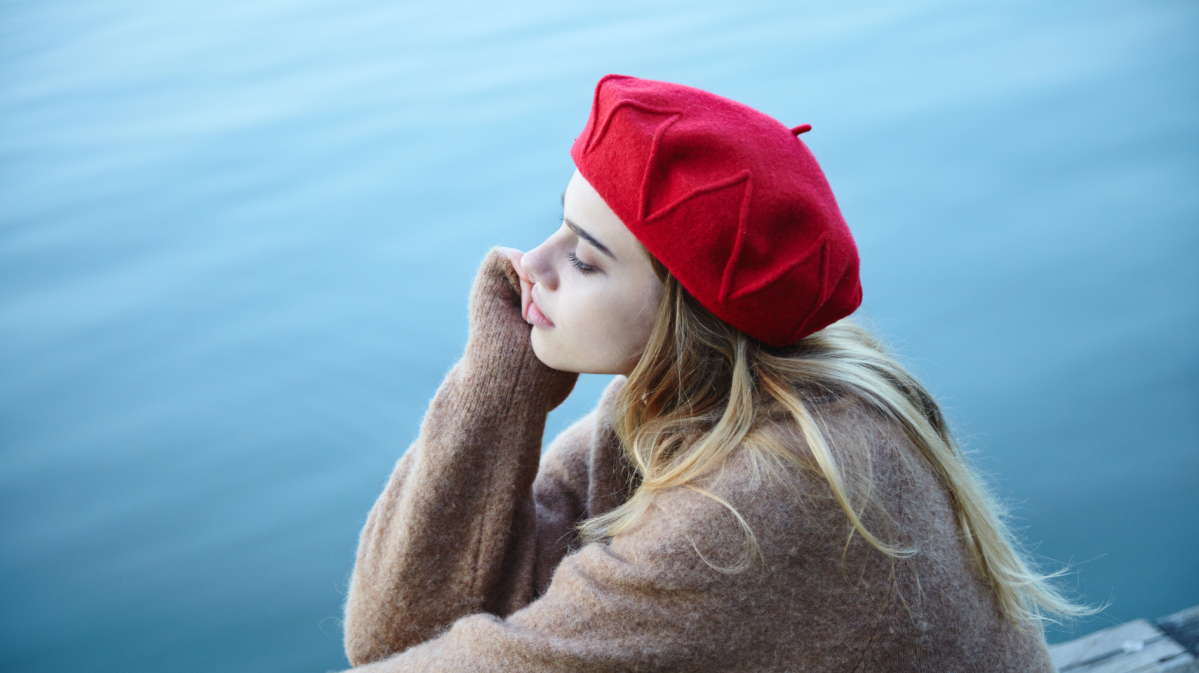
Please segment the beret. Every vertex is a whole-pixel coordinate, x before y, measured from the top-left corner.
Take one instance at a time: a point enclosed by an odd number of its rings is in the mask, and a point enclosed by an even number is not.
[[[787,346],[852,313],[862,302],[857,248],[820,166],[798,135],[810,129],[807,124],[790,129],[771,117],[735,101],[690,86],[609,74],[597,83],[588,123],[572,145],[571,156],[579,171],[648,251],[656,257],[701,304],[722,320],[768,345]]]

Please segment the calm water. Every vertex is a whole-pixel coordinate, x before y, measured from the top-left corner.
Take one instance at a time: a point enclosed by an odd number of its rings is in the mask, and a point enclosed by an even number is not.
[[[0,627],[3,671],[322,671],[342,667],[339,615],[360,527],[391,466],[412,439],[428,399],[464,345],[466,296],[476,264],[492,244],[531,247],[557,226],[558,200],[572,169],[566,149],[586,119],[593,83],[607,71],[685,82],[745,101],[789,124],[813,123],[806,140],[822,161],[862,248],[866,314],[938,393],[1047,566],[1075,562],[1069,584],[1090,601],[1114,601],[1104,616],[1078,625],[1079,633],[1136,617],[1155,617],[1199,603],[1199,338],[1199,6],[1187,1],[728,3],[409,2],[302,0],[25,0],[0,3]],[[552,433],[589,409],[606,379],[587,376],[569,402],[550,419]]]

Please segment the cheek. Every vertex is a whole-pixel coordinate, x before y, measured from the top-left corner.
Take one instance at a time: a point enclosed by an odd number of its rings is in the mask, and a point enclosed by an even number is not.
[[[573,312],[577,317],[577,338],[580,343],[586,342],[591,351],[609,361],[623,359],[642,349],[653,327],[654,310],[640,302],[629,301],[628,297],[619,293],[600,293],[580,299]]]
[[[532,329],[533,350],[545,364],[558,369],[601,374],[626,373],[631,359],[635,358],[647,342],[653,327],[657,306],[655,298],[642,293],[632,292],[623,287],[597,283],[591,286],[562,287],[556,297],[554,319],[557,327],[553,330]]]

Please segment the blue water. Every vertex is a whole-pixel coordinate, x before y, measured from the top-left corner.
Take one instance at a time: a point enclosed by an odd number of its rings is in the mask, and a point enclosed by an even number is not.
[[[1113,601],[1107,612],[1051,639],[1199,604],[1199,263],[1199,6],[1189,1],[790,2],[524,3],[290,0],[11,0],[0,5],[0,669],[7,671],[322,671],[342,667],[339,616],[360,526],[393,465],[416,432],[425,404],[465,343],[466,297],[476,264],[492,244],[532,247],[557,226],[558,198],[572,170],[567,148],[585,121],[594,82],[608,71],[683,82],[745,101],[788,124],[813,123],[805,140],[821,160],[861,246],[866,315],[937,393],[1047,568],[1076,563],[1067,583],[1086,601]],[[588,377],[550,421],[551,434],[591,408],[607,377]]]

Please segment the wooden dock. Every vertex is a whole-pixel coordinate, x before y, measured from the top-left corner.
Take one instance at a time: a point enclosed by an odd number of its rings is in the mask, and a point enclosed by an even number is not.
[[[1199,673],[1199,605],[1157,620],[1153,623],[1140,619],[1096,632],[1075,640],[1050,646],[1054,663],[1060,673]]]

